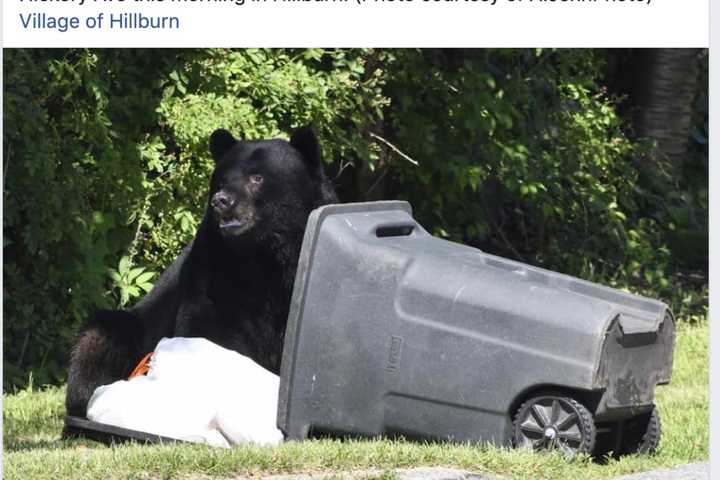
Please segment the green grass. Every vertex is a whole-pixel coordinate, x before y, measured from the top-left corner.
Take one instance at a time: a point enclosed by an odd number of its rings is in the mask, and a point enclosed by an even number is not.
[[[111,448],[88,441],[60,441],[59,436],[62,423],[64,390],[60,388],[30,389],[4,397],[4,474],[7,479],[175,478],[180,477],[206,478],[245,475],[262,476],[277,473],[308,472],[337,472],[372,469],[379,473],[370,476],[376,478],[392,478],[393,469],[420,466],[446,466],[522,479],[583,478],[602,478],[707,459],[709,431],[708,422],[708,325],[704,323],[697,326],[680,325],[677,341],[672,384],[658,389],[657,400],[663,421],[664,431],[660,450],[655,456],[630,456],[601,465],[586,459],[567,462],[557,455],[545,455],[487,447],[441,444],[420,444],[392,441],[313,441],[301,443],[290,442],[277,447],[244,446],[228,450],[192,445],[139,446],[128,445]]]

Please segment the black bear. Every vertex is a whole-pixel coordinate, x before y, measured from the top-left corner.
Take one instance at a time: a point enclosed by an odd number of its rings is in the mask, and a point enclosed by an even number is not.
[[[85,416],[88,401],[96,387],[127,377],[144,353],[151,351],[162,337],[204,337],[222,346],[248,356],[270,371],[278,373],[294,279],[308,213],[318,206],[336,202],[334,191],[323,171],[317,138],[311,128],[302,128],[293,133],[289,142],[280,140],[238,141],[226,130],[215,130],[210,139],[210,150],[216,166],[211,179],[206,214],[193,240],[158,280],[152,290],[132,308],[126,311],[100,310],[82,331],[71,352],[66,399],[66,410],[69,415]]]

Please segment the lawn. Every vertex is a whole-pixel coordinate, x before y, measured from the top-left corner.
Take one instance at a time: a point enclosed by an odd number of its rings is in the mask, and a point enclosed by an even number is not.
[[[393,441],[313,441],[301,443],[290,442],[274,448],[248,446],[225,450],[193,445],[172,445],[150,446],[131,445],[108,447],[88,441],[60,441],[59,436],[62,423],[64,390],[60,388],[30,389],[4,396],[3,409],[4,431],[4,479],[15,479],[180,478],[184,477],[221,478],[243,475],[261,476],[278,473],[307,472],[339,472],[353,470],[373,469],[379,472],[375,477],[392,478],[392,469],[419,466],[447,466],[521,479],[580,478],[600,478],[707,459],[709,435],[708,416],[708,359],[709,330],[706,322],[698,326],[679,325],[672,384],[658,388],[657,399],[663,422],[663,439],[658,453],[653,456],[634,456],[610,461],[602,465],[585,458],[567,462],[557,455],[544,455],[488,447],[442,444],[421,444]]]

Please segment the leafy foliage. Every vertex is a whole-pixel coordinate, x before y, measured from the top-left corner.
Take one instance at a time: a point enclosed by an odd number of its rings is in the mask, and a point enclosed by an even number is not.
[[[155,75],[163,66],[144,65],[142,56],[136,51],[114,52],[11,50],[5,59],[4,132],[4,254],[4,370],[6,384],[18,382],[29,369],[34,369],[39,383],[55,382],[63,378],[68,345],[78,325],[94,304],[107,304],[104,297],[107,261],[122,252],[131,237],[128,219],[142,190],[143,170],[137,150],[140,132],[153,123],[153,89],[145,86],[141,80],[144,74]]]
[[[617,113],[617,101],[603,89],[603,52],[583,50],[208,50],[8,50],[5,55],[4,134],[4,359],[5,387],[22,385],[32,371],[37,385],[63,381],[68,348],[76,331],[95,307],[127,307],[136,301],[193,236],[205,210],[207,182],[213,167],[206,141],[214,128],[226,128],[242,138],[286,137],[294,127],[312,123],[322,141],[324,157],[344,202],[394,197],[411,200],[418,219],[438,235],[477,246],[493,253],[665,299],[683,316],[702,315],[706,309],[706,258],[688,253],[688,238],[707,243],[707,96],[699,92],[692,157],[679,180],[663,178],[661,172],[639,172],[634,162],[653,147],[628,135],[628,125]]]
[[[628,138],[610,100],[598,85],[601,62],[593,51],[536,51],[474,52],[464,55],[463,62],[450,69],[437,64],[448,59],[419,55],[401,71],[389,87],[421,94],[403,95],[393,111],[396,140],[421,164],[419,169],[401,163],[396,169],[398,190],[407,195],[426,223],[435,227],[434,233],[471,244],[499,254],[592,279],[641,289],[645,285],[668,287],[665,273],[669,257],[656,222],[638,207],[638,172],[632,160],[644,154],[645,146]],[[425,77],[416,76],[417,71],[433,72]]]
[[[152,289],[153,285],[150,281],[155,275],[153,271],[146,271],[146,267],[131,267],[131,259],[128,255],[121,258],[117,269],[109,269],[109,276],[118,291],[117,300],[118,307],[125,307],[130,299],[138,297],[142,294],[147,293]]]

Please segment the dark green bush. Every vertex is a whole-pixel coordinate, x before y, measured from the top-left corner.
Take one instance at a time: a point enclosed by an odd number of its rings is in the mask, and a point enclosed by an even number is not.
[[[39,382],[55,382],[63,379],[68,344],[76,328],[94,304],[110,304],[104,294],[109,263],[132,239],[127,217],[136,209],[142,186],[144,171],[138,149],[144,130],[156,128],[154,109],[162,90],[143,78],[158,74],[161,69],[152,67],[160,57],[149,59],[138,52],[113,52],[9,50],[4,63],[4,147],[6,155],[4,166],[4,361],[5,385],[21,382],[31,368]]]
[[[484,248],[492,252],[588,278],[637,289],[667,287],[666,269],[669,253],[664,247],[660,228],[638,208],[638,174],[632,160],[644,154],[644,146],[627,138],[613,105],[598,85],[601,62],[593,50],[467,52],[455,68],[442,68],[440,60],[429,55],[416,55],[413,62],[406,62],[389,85],[391,96],[400,98],[392,110],[394,138],[420,164],[418,168],[400,161],[395,168],[398,194],[407,195],[426,224],[434,225],[435,233]],[[429,72],[424,76],[417,75],[418,71]]]
[[[373,122],[388,102],[381,94],[382,76],[365,76],[363,52],[220,50],[199,51],[109,50],[9,50],[5,56],[4,145],[5,149],[4,232],[4,359],[5,387],[22,384],[33,370],[37,384],[54,383],[64,379],[67,354],[72,337],[94,306],[126,306],[147,291],[155,274],[167,266],[191,237],[204,209],[207,181],[212,165],[205,142],[214,128],[225,127],[245,138],[282,136],[300,124],[313,123],[321,134],[328,159],[356,152],[370,158],[362,127]]]
[[[211,131],[222,126],[245,138],[286,136],[292,128],[311,122],[319,132],[325,158],[344,202],[393,197],[411,200],[418,218],[435,233],[494,253],[669,300],[683,316],[702,315],[706,306],[702,261],[675,261],[687,247],[677,230],[701,232],[703,214],[707,225],[707,198],[696,188],[708,171],[690,170],[672,189],[647,186],[657,175],[640,179],[634,161],[652,148],[645,142],[632,140],[602,84],[602,53],[593,51],[488,50],[312,50],[6,50],[4,105],[4,388],[22,385],[31,371],[37,384],[62,382],[67,354],[73,335],[95,306],[123,307],[136,301],[191,237],[204,209],[207,179],[212,167],[205,143]],[[695,137],[701,139],[707,108],[699,113]]]

